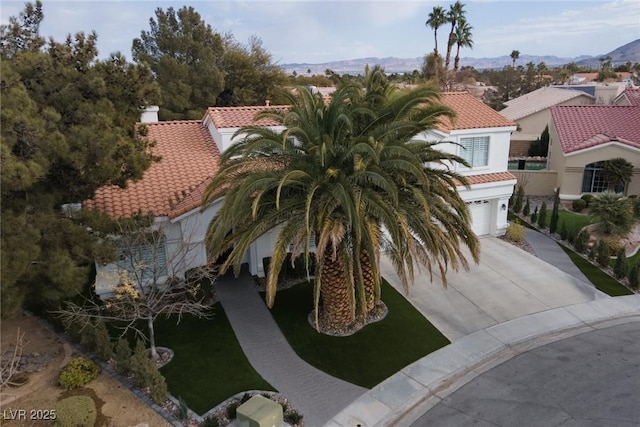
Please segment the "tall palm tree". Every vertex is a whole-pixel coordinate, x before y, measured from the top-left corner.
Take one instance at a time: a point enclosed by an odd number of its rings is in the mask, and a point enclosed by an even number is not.
[[[520,52],[517,50],[513,50],[510,55],[510,56],[512,59],[512,68],[515,69],[515,64],[516,60],[520,57]]]
[[[458,72],[459,66],[459,59],[460,61],[459,53],[461,47],[466,47],[473,48],[472,31],[473,27],[468,24],[464,18],[460,18],[454,34],[454,41],[457,46],[456,55],[454,61],[454,74]]]
[[[448,71],[451,57],[452,48],[455,43],[455,28],[458,23],[460,19],[465,19],[465,14],[464,7],[465,5],[458,0],[452,5],[450,5],[450,8],[446,15],[447,21],[451,23],[451,27],[450,32],[448,38],[446,59],[445,60],[445,70]]]
[[[292,244],[292,257],[302,256],[308,269],[310,256],[309,241],[315,237],[316,255],[314,289],[317,325],[341,328],[353,322],[357,315],[364,315],[379,298],[380,271],[379,267],[380,247],[387,249],[405,285],[413,278],[414,261],[446,273],[447,265],[455,269],[468,266],[460,244],[470,247],[474,260],[478,260],[478,243],[470,228],[468,211],[454,187],[465,179],[450,170],[434,165],[464,160],[435,150],[434,144],[415,139],[445,116],[452,117],[452,112],[438,102],[438,92],[431,88],[423,87],[401,92],[389,84],[382,69],[366,70],[366,90],[347,82],[340,82],[329,104],[303,87],[283,95],[290,104],[289,108],[260,113],[256,118],[268,118],[282,125],[283,131],[254,126],[245,127],[236,134],[240,139],[222,155],[220,170],[205,195],[205,206],[224,195],[223,205],[208,229],[207,242],[212,259],[230,249],[230,255],[221,267],[223,271],[233,266],[237,272],[250,243],[269,230],[278,229],[267,279],[267,305],[273,304],[279,270]]]
[[[437,58],[438,54],[438,47],[437,32],[439,27],[443,24],[447,22],[446,14],[441,6],[434,6],[432,12],[428,14],[428,19],[425,23],[425,26],[434,30],[434,54]]]

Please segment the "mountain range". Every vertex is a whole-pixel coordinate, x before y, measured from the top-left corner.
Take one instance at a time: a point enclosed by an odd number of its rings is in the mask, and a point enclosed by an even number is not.
[[[282,64],[281,66],[289,75],[295,71],[298,75],[313,74],[324,74],[326,69],[330,69],[340,74],[357,74],[362,72],[367,64],[371,65],[380,64],[388,73],[403,73],[421,69],[423,57],[409,58],[401,58],[389,57],[385,58],[369,57],[367,58],[353,59],[316,64],[298,63]],[[516,61],[516,65],[523,65],[532,62],[536,65],[543,61],[548,67],[557,67],[573,62],[581,66],[588,66],[594,68],[600,68],[599,58],[609,56],[611,57],[613,66],[630,62],[635,63],[640,61],[640,38],[605,54],[594,56],[583,55],[571,58],[548,55],[541,56],[522,54]],[[512,64],[512,59],[508,54],[499,57],[487,58],[476,58],[466,57],[460,58],[460,66],[471,66],[478,70],[489,69],[499,69]]]

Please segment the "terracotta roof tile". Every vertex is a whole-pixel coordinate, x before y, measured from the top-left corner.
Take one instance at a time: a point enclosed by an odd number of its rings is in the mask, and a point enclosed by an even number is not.
[[[209,107],[206,113],[218,129],[225,128],[237,128],[248,125],[271,126],[275,126],[279,124],[271,120],[261,120],[254,123],[254,117],[260,112],[278,109],[288,109],[288,106],[246,106],[244,107]]]
[[[143,178],[136,182],[130,181],[124,189],[114,186],[110,186],[99,188],[93,199],[85,202],[85,208],[101,210],[113,218],[129,217],[139,212],[147,213],[152,212],[157,216],[165,216],[174,217],[186,212],[188,207],[198,207],[202,198],[200,191],[204,182],[215,174],[218,168],[219,151],[207,128],[199,121],[168,121],[147,124],[149,131],[148,137],[156,142],[153,154],[161,157],[160,161],[152,164],[145,172]]]
[[[556,106],[551,108],[551,115],[557,131],[562,151],[566,154],[614,141],[626,145],[640,149],[640,106],[613,106],[591,105],[589,106]]]
[[[626,88],[616,99],[615,104],[620,98],[625,98],[630,105],[635,106],[640,106],[640,88]]]
[[[438,129],[447,133],[452,130],[475,129],[481,128],[504,127],[516,126],[513,122],[488,106],[478,99],[467,92],[444,92],[441,99],[442,103],[452,109],[456,112],[456,117],[453,123],[448,119],[444,119],[442,124],[438,126]]]
[[[497,182],[501,181],[516,180],[517,178],[510,172],[503,172],[489,173],[485,174],[471,175],[466,177],[470,185]]]

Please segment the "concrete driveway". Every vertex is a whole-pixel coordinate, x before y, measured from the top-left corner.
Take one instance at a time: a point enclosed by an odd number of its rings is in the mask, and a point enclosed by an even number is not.
[[[473,265],[469,271],[451,272],[447,275],[448,286],[444,289],[441,276],[434,274],[432,283],[425,268],[417,277],[406,295],[390,261],[385,256],[381,257],[382,276],[409,299],[411,303],[448,338],[453,341],[490,326],[533,313],[601,298],[610,298],[590,284],[574,277],[514,246],[494,237],[483,237],[481,241],[481,259],[479,265]],[[559,256],[566,255],[563,251]]]

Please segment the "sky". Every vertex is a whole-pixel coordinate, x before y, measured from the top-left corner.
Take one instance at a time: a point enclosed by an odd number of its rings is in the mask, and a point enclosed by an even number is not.
[[[259,36],[277,64],[302,63],[312,64],[369,57],[416,58],[432,51],[434,47],[433,30],[426,28],[425,23],[434,6],[441,6],[446,9],[454,2],[406,0],[397,1],[365,0],[320,1],[316,0],[225,0],[190,1],[148,1],[144,0],[80,1],[43,0],[44,21],[41,26],[41,34],[62,41],[70,33],[97,31],[99,56],[103,58],[118,50],[131,60],[131,41],[149,28],[149,19],[155,16],[156,7],[162,9],[192,6],[213,29],[221,33],[231,32],[238,41],[245,42],[253,35]],[[605,54],[625,44],[640,38],[640,0],[529,1],[525,0],[463,0],[468,23],[473,27],[473,49],[463,49],[460,56],[478,58],[508,55],[515,49],[522,55],[554,55],[559,57],[594,56]],[[3,1],[0,7],[0,22],[6,25],[10,16],[16,16],[24,7],[25,1]],[[438,49],[443,52],[450,26],[438,30]]]

